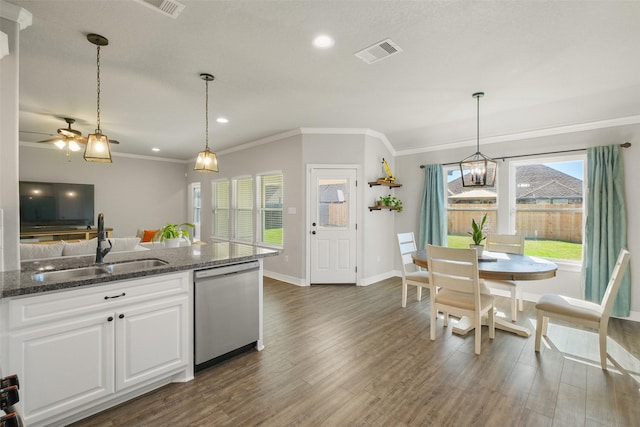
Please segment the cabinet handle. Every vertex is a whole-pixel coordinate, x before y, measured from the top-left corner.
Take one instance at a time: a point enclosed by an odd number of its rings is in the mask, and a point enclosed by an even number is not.
[[[126,316],[124,314],[120,314],[118,317],[121,319],[122,319]]]
[[[104,298],[105,300],[118,298],[121,297],[125,296],[126,295],[123,291],[123,293],[115,296],[105,296]]]
[[[109,321],[107,322],[110,322],[114,320],[112,316],[109,316],[107,320]]]

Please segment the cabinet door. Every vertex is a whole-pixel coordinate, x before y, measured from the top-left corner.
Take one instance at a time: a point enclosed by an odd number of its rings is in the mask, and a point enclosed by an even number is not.
[[[129,308],[123,308],[116,316],[116,391],[135,385],[163,374],[181,370],[188,364],[187,357],[187,296],[182,296],[162,300],[156,303],[136,305]]]
[[[63,322],[49,326],[43,326],[10,335],[10,371],[17,373],[20,380],[20,398],[22,406],[22,414],[27,425],[39,421],[44,421],[114,392],[114,323],[113,315],[106,314],[82,317],[72,322]]]

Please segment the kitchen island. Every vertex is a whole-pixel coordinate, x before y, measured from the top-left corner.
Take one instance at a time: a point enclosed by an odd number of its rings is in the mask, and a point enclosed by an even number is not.
[[[171,382],[192,380],[194,370],[194,271],[220,268],[256,261],[260,264],[256,287],[259,294],[258,309],[259,331],[255,347],[262,349],[262,258],[277,255],[279,251],[247,245],[222,242],[178,248],[107,254],[104,266],[93,266],[94,257],[86,256],[23,262],[21,270],[0,273],[0,361],[4,373],[17,373],[21,382],[19,408],[28,426],[67,424]],[[78,277],[71,277],[70,270],[78,273]]]

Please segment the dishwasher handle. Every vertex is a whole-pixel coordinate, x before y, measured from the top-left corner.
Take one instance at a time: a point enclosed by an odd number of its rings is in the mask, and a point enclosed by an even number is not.
[[[230,265],[200,270],[195,270],[195,281],[196,280],[212,277],[236,274],[254,271],[259,269],[259,262],[257,261],[250,262]]]

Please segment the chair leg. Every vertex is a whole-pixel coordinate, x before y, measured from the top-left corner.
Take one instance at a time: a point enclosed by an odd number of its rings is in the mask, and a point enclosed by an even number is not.
[[[437,313],[434,301],[432,295],[431,304],[430,302],[431,309],[430,316],[431,320],[430,325],[430,337],[431,341],[435,340],[436,336],[436,331]]]
[[[522,293],[523,293],[522,290],[516,287],[517,293],[518,303],[518,307],[519,311],[523,311],[524,309],[524,303]]]
[[[489,335],[490,339],[494,339],[495,337],[495,311],[493,306],[489,311],[488,315],[489,329]]]
[[[417,300],[420,301],[421,301],[422,293],[422,288],[421,286],[417,286]]]
[[[405,279],[403,277],[402,284],[402,302],[401,306],[404,308],[406,307],[407,295],[407,284]]]
[[[601,323],[599,330],[599,348],[600,352],[601,368],[606,371],[607,369],[607,326]]]
[[[517,319],[517,289],[514,285],[511,290],[511,321],[516,323]]]
[[[479,312],[474,313],[475,335],[475,353],[476,355],[480,355],[481,351],[481,329],[482,331],[481,317]]]
[[[547,336],[548,326],[548,324],[549,318],[546,316],[543,317],[542,331],[542,335]]]
[[[537,316],[536,328],[535,345],[535,351],[538,352],[540,351],[541,338],[543,331],[544,316],[542,311],[538,311]]]

